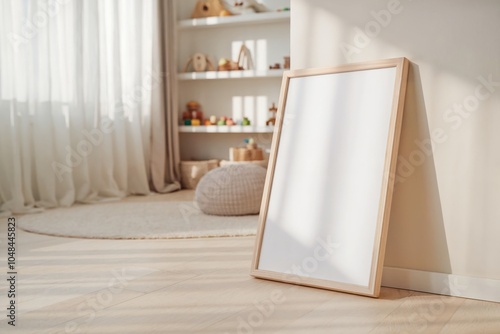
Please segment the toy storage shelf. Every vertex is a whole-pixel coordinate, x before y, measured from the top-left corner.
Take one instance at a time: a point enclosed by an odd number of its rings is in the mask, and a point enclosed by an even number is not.
[[[267,121],[277,114],[270,112],[272,104],[278,105],[282,78],[284,74],[284,57],[290,56],[290,31],[291,11],[282,9],[291,7],[290,0],[258,0],[268,8],[269,12],[190,19],[198,0],[172,0],[175,4],[176,19],[175,26],[175,45],[170,46],[176,49],[176,60],[175,87],[179,125],[179,143],[181,160],[208,160],[212,159],[227,160],[230,147],[237,147],[249,138],[253,138],[258,146],[264,150],[269,148],[272,142],[274,127],[265,125]],[[191,100],[199,103],[205,117],[215,116],[216,118],[229,117],[241,124],[243,118],[247,117],[251,122],[250,126],[237,125],[229,126],[185,126],[181,118]],[[249,48],[254,65],[253,70],[217,71],[218,60],[222,58],[236,60],[242,43]],[[196,53],[201,53],[207,57],[215,67],[213,71],[196,72],[191,68],[184,72],[185,67]],[[282,69],[268,69],[280,63]]]
[[[186,81],[187,80],[197,80],[230,79],[264,78],[282,77],[285,70],[279,69],[275,69],[273,70],[252,70],[230,71],[218,71],[196,72],[179,73],[177,76],[178,80]]]
[[[243,126],[239,125],[229,126],[218,126],[215,125],[211,126],[179,126],[179,132],[184,133],[273,133],[274,129],[274,126]]]
[[[280,12],[270,12],[250,14],[219,17],[210,17],[206,18],[182,20],[178,21],[177,28],[178,30],[201,29],[221,27],[244,25],[248,25],[266,23],[282,22],[290,20],[290,11],[284,11]]]

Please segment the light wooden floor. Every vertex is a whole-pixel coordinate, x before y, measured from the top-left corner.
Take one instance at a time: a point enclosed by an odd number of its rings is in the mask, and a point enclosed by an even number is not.
[[[149,240],[117,241],[75,239],[44,236],[24,232],[18,229],[18,304],[17,325],[15,329],[7,326],[5,314],[7,288],[5,278],[0,285],[1,333],[222,333],[410,333],[500,333],[500,304],[433,295],[396,289],[383,288],[380,299],[376,299],[283,284],[253,278],[248,275],[254,242],[254,237],[177,240]],[[177,194],[129,199],[137,201],[190,199],[193,192],[182,192]],[[6,220],[2,219],[0,227],[1,246],[0,269],[4,275],[7,271],[5,263]]]

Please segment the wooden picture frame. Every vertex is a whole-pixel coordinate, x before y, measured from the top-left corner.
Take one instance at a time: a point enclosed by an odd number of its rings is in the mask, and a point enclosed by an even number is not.
[[[251,273],[254,277],[375,297],[379,295],[402,119],[409,64],[407,58],[397,58],[319,69],[288,70],[283,76],[280,99],[260,215]]]

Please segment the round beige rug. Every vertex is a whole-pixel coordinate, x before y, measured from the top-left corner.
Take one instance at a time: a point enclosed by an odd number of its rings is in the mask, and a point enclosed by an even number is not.
[[[48,210],[41,213],[19,217],[18,222],[20,228],[26,231],[42,234],[57,236],[85,238],[116,239],[158,239],[214,237],[245,236],[256,234],[258,215],[244,216],[213,216],[204,214],[195,206],[194,202],[179,202],[167,201],[165,202],[149,202],[145,203],[137,202],[116,202],[101,204],[93,204]]]

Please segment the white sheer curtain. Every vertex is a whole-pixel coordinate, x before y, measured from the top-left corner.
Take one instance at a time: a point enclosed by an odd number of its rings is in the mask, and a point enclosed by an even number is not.
[[[91,202],[134,194],[149,194],[151,183],[156,191],[171,191],[180,188],[176,179],[160,173],[161,182],[151,179],[151,171],[157,173],[158,166],[152,168],[151,161],[161,161],[160,169],[169,171],[165,164],[166,155],[176,156],[175,142],[166,144],[157,141],[166,139],[165,124],[165,66],[157,42],[161,40],[163,23],[158,21],[160,0],[0,0],[0,211],[19,213],[45,208],[70,205],[76,202]],[[163,158],[153,157],[152,148]],[[158,129],[157,121],[163,122]]]

